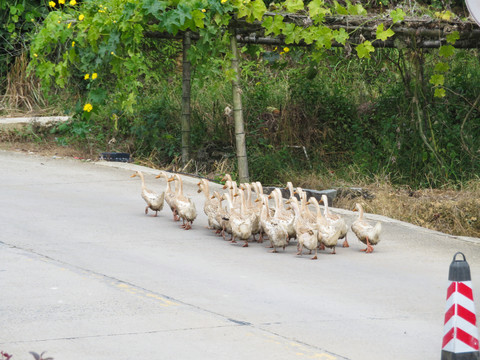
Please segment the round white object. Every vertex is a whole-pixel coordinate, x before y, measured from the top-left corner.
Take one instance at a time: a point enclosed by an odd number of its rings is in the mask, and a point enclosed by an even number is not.
[[[478,0],[466,0],[466,3],[468,8],[471,15],[479,26],[480,26],[480,1]]]

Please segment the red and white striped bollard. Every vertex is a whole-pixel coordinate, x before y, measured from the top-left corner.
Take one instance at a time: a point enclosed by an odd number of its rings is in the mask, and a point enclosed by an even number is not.
[[[447,297],[444,326],[444,334],[442,346],[442,353],[441,360],[480,360],[478,329],[476,325],[476,316],[471,281],[470,268],[463,253],[457,252],[454,256],[449,271],[449,285],[447,291]],[[458,254],[463,255],[463,260],[455,260]]]

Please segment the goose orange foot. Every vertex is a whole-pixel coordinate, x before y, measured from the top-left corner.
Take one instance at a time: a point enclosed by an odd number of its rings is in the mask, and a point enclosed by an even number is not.
[[[361,251],[365,251],[365,253],[371,253],[373,252],[373,248],[370,243],[368,237],[366,239],[366,243],[367,247],[366,249],[362,249]]]

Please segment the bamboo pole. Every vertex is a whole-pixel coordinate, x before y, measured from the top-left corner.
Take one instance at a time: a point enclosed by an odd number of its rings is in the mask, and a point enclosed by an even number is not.
[[[181,137],[182,145],[182,164],[185,168],[190,159],[190,125],[191,121],[190,104],[191,82],[191,64],[188,58],[188,54],[191,44],[190,31],[185,31],[183,39],[183,52],[182,75],[182,106],[181,127],[182,139]]]
[[[432,31],[425,32],[421,29],[414,30],[416,36],[410,35],[410,31],[401,31],[396,33],[392,38],[385,41],[376,40],[375,32],[369,31],[362,31],[365,29],[359,28],[357,32],[349,38],[349,42],[356,43],[362,42],[360,35],[362,35],[364,39],[372,41],[372,46],[376,48],[412,48],[416,49],[421,48],[438,48],[446,43],[445,34],[435,39],[423,36],[427,34],[432,34]],[[301,41],[300,43],[286,44],[284,36],[265,36],[256,34],[252,34],[244,31],[238,31],[236,36],[237,43],[246,44],[272,45],[275,46],[293,46],[306,47],[313,46]],[[461,38],[452,45],[456,48],[471,49],[480,48],[480,30],[460,32]],[[165,33],[153,32],[147,32],[146,36],[151,38],[170,39],[181,40],[182,34],[173,35]],[[332,41],[332,47],[342,47],[345,45]],[[199,40],[199,34],[191,34],[191,40]],[[338,29],[342,26],[332,26],[333,29]]]
[[[446,36],[454,31],[458,31],[460,38],[452,45],[456,48],[480,48],[480,30],[474,21],[441,21],[437,19],[407,17],[400,23],[394,24],[392,30],[396,33],[393,37],[385,41],[376,40],[376,30],[378,25],[383,23],[387,27],[392,26],[392,20],[388,18],[383,18],[360,16],[326,16],[324,25],[334,30],[345,29],[350,35],[349,43],[361,43],[363,39],[372,41],[372,46],[380,48],[389,48],[404,47],[416,49],[421,48],[438,48],[446,43]],[[233,19],[230,28],[235,30],[238,43],[247,43],[282,46],[312,46],[303,42],[291,44],[286,44],[284,35],[274,36],[265,35],[265,31],[260,22],[249,23],[242,19]],[[298,26],[307,28],[314,23],[308,16],[295,14],[283,14],[285,23],[294,23]],[[156,32],[146,32],[146,37],[181,39],[181,32],[175,35]],[[190,37],[194,40],[199,40],[199,34],[193,32]],[[343,45],[333,41],[332,46],[337,47],[343,47]],[[277,15],[273,13],[265,13],[265,17]]]
[[[235,126],[236,151],[237,155],[239,183],[249,182],[248,162],[247,157],[245,137],[244,124],[242,105],[242,100],[241,96],[242,92],[240,85],[240,74],[239,57],[236,37],[233,33],[231,37],[232,63],[232,68],[235,73],[234,78],[232,81],[233,103],[233,114]]]

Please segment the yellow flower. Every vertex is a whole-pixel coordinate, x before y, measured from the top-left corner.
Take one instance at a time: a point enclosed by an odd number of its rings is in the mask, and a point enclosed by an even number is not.
[[[286,53],[290,51],[291,50],[287,47],[284,47],[283,51]]]
[[[71,28],[72,23],[70,23],[72,22],[68,23],[67,27],[68,29]]]
[[[80,14],[78,18],[80,21],[84,20],[85,16],[82,14]]]
[[[87,74],[85,74],[84,79],[87,80],[91,77],[90,76],[87,72]]]
[[[206,12],[206,9],[204,9],[200,10],[204,13]]]
[[[56,4],[54,1],[49,1],[49,6],[53,8],[57,5]]]
[[[111,55],[115,55],[113,51],[112,50]]]
[[[34,57],[38,57],[38,56],[35,52],[34,55],[33,53]]]
[[[77,4],[76,0],[72,0],[69,2],[71,6],[75,6]]]
[[[92,73],[92,78],[91,76],[92,80],[96,79],[98,75],[96,74],[98,73]]]
[[[72,41],[72,47],[76,46],[75,45],[75,41]]]
[[[92,111],[93,107],[90,103],[89,103],[85,104],[85,105],[83,109],[84,111],[88,112]]]
[[[61,4],[65,4],[65,0],[58,0],[58,3]]]
[[[221,0],[222,5],[223,4],[227,2],[227,0]]]

